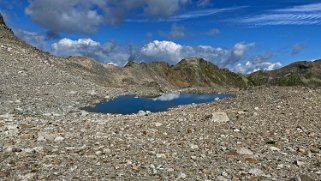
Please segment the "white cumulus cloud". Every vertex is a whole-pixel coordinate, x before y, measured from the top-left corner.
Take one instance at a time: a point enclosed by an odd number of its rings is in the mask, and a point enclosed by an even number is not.
[[[58,56],[85,56],[90,57],[94,59],[103,63],[112,63],[118,65],[122,65],[127,62],[130,56],[128,50],[124,48],[113,42],[109,42],[103,45],[98,42],[95,41],[90,39],[83,39],[73,40],[66,38],[62,39],[56,43],[52,44],[52,53]]]
[[[234,71],[243,73],[248,74],[261,70],[265,70],[267,71],[277,69],[282,67],[282,64],[279,62],[273,62],[275,63],[270,62],[270,60],[272,57],[273,56],[272,53],[268,52],[262,55],[258,55],[249,60],[245,63],[244,64],[240,63],[237,64],[233,69]]]
[[[225,66],[231,65],[238,61],[242,60],[250,49],[254,48],[255,44],[253,43],[245,44],[247,43],[238,43],[234,45],[231,49],[226,49],[209,46],[189,46],[178,44],[174,42],[170,41],[160,41],[156,40],[149,43],[142,47],[139,58],[146,61],[161,60],[165,60],[171,63],[178,63],[181,59],[189,57],[201,57],[205,59],[209,60],[218,65],[222,67],[227,67]]]
[[[174,63],[178,61],[182,58],[181,52],[183,48],[183,46],[170,41],[160,41],[156,40],[147,44],[141,48],[140,54],[139,58],[141,58],[146,61],[164,60]]]

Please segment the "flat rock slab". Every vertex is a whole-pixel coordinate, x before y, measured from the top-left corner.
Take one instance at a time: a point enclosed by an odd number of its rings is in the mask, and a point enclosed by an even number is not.
[[[212,119],[210,119],[214,122],[218,123],[222,123],[229,122],[230,119],[229,118],[227,114],[225,113],[227,112],[216,112],[212,114]]]

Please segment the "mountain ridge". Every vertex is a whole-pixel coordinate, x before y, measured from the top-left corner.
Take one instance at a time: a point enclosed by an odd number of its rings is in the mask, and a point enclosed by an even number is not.
[[[54,56],[35,48],[16,37],[11,29],[7,27],[2,15],[0,13],[0,21],[1,29],[0,36],[5,43],[17,45],[23,49],[27,48],[30,54],[34,54],[62,70],[72,75],[97,84],[104,87],[109,86],[121,87],[122,86],[144,86],[151,87],[162,90],[167,88],[172,89],[205,87],[214,88],[245,88],[251,86],[271,85],[290,86],[321,86],[321,59],[314,62],[296,62],[276,70],[270,71],[261,71],[255,72],[249,75],[244,75],[233,72],[227,69],[222,69],[212,63],[201,58],[187,58],[183,59],[173,66],[163,61],[152,62],[148,63],[141,63],[130,61],[123,67],[119,67],[112,65],[102,64],[90,58],[73,56],[64,58]]]
[[[294,62],[290,64],[279,69],[274,70],[270,71],[258,71],[253,73],[248,76],[248,78],[253,84],[257,86],[261,85],[265,85],[288,86],[298,86],[321,87],[321,59],[317,60],[311,61],[302,61]]]

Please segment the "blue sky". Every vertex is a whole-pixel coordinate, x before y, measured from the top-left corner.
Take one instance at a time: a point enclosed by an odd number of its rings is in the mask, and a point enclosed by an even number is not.
[[[173,64],[186,57],[202,57],[221,67],[225,67],[237,72],[248,73],[258,70],[269,70],[281,67],[295,61],[321,59],[320,45],[321,41],[321,1],[307,0],[262,0],[258,1],[250,0],[132,0],[6,0],[0,0],[0,11],[5,17],[7,23],[20,38],[37,47],[58,56],[78,55],[91,57],[103,63],[109,63],[121,66],[126,64],[128,60],[134,60],[140,62],[163,60]]]

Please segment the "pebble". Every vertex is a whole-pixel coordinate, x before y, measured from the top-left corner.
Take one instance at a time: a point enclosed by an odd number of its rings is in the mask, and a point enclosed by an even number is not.
[[[164,154],[156,154],[156,157],[159,158],[166,158],[166,155]]]
[[[198,145],[192,144],[190,144],[190,148],[194,150],[199,148]]]
[[[54,141],[57,142],[62,142],[65,138],[61,136],[59,136],[55,138]]]
[[[284,168],[285,167],[284,164],[279,164],[278,166],[277,164],[277,169],[280,170]]]
[[[306,152],[306,150],[304,148],[300,147],[296,150],[299,152],[305,154]]]
[[[271,147],[268,148],[272,151],[280,152],[281,150],[279,148],[271,146]]]
[[[261,176],[263,173],[263,171],[257,168],[253,168],[249,170],[249,173],[255,176]]]
[[[253,152],[250,150],[246,148],[242,147],[243,148],[239,148],[235,151],[240,155],[253,155]]]
[[[305,162],[297,160],[298,161],[293,162],[298,166],[302,166],[305,165]]]
[[[177,179],[183,179],[187,178],[187,175],[186,174],[181,172],[181,173],[178,174]]]

